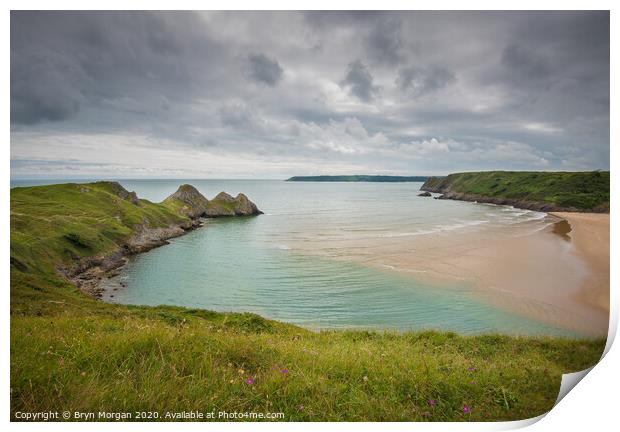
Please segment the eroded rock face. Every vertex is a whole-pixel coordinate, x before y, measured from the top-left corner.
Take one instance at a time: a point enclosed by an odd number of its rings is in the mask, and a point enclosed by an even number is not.
[[[110,188],[112,193],[113,193],[122,199],[130,202],[135,205],[140,205],[139,198],[135,192],[130,192],[123,187],[120,183],[114,181],[112,182],[103,182],[108,184]]]
[[[235,215],[256,215],[264,213],[259,210],[255,204],[247,198],[247,196],[240,192],[235,199]]]
[[[215,201],[219,201],[227,203],[232,203],[236,200],[232,196],[223,191],[222,191],[212,200]]]
[[[183,184],[171,195],[164,200],[164,203],[173,203],[177,202],[181,204],[179,212],[191,218],[196,218],[205,214],[209,202],[194,186],[187,184]]]
[[[206,216],[210,217],[233,216],[248,216],[262,214],[255,204],[248,199],[246,195],[240,193],[234,198],[225,192],[221,192],[210,202],[207,208]]]
[[[221,192],[213,199],[209,201],[194,187],[186,184],[179,187],[177,191],[166,199],[164,203],[168,202],[174,206],[181,205],[179,211],[190,218],[207,217],[242,216],[246,216],[262,214],[255,204],[248,199],[245,195],[240,193],[234,198],[225,192]]]

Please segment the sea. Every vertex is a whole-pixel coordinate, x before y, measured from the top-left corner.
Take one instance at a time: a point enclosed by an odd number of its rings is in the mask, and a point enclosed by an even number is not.
[[[342,328],[397,331],[433,329],[467,334],[498,333],[518,335],[548,335],[579,336],[575,331],[541,321],[485,300],[467,279],[436,282],[423,275],[425,268],[396,271],[376,258],[378,249],[397,241],[412,246],[401,253],[426,254],[430,239],[451,238],[461,233],[514,236],[525,235],[544,229],[551,223],[546,214],[509,207],[418,197],[422,183],[310,182],[289,182],[281,180],[121,180],[120,184],[142,198],[159,203],[184,183],[190,183],[209,199],[223,190],[232,195],[243,192],[265,213],[255,217],[207,219],[203,227],[171,240],[170,244],[133,257],[117,276],[106,282],[105,302],[141,305],[173,305],[219,311],[249,312],[316,330]],[[81,181],[71,180],[12,180],[11,187]]]

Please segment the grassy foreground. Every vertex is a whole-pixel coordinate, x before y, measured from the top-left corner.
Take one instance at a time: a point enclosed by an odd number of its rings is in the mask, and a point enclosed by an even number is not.
[[[474,197],[483,197],[516,200],[545,203],[561,207],[590,211],[609,211],[610,191],[610,171],[580,172],[526,172],[488,171],[450,174],[446,177],[432,177],[427,180],[421,189],[433,192],[470,194]]]
[[[173,307],[140,307],[107,304],[88,298],[59,276],[55,268],[77,258],[111,251],[129,237],[137,225],[160,225],[182,221],[182,217],[158,205],[141,200],[141,207],[127,202],[109,183],[21,188],[11,190],[11,413],[48,411],[127,412],[146,411],[158,413],[159,419],[168,420],[166,413],[198,410],[202,412],[233,412],[283,413],[283,420],[406,420],[433,421],[502,420],[530,418],[548,411],[557,397],[562,373],[585,369],[598,361],[604,346],[604,340],[573,340],[557,338],[522,338],[494,335],[467,337],[437,332],[382,333],[359,331],[314,332],[249,314],[232,314]]]

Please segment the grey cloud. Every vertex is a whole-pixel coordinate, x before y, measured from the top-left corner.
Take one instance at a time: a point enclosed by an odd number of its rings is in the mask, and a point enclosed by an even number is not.
[[[260,130],[262,127],[262,122],[256,113],[251,107],[244,103],[239,101],[227,102],[220,107],[218,113],[223,124],[230,127],[246,130]]]
[[[270,160],[280,168],[271,175],[303,174],[314,167],[337,170],[413,173],[490,168],[596,169],[609,167],[609,11],[465,11],[360,11],[276,12],[20,11],[11,13],[11,157],[17,160],[37,160],[41,154],[58,161],[74,158],[80,162],[60,165],[79,171],[82,163],[90,171],[132,174],[143,165],[144,173],[163,172],[161,160],[179,157],[176,176],[221,175],[234,178],[234,167],[250,168],[269,178]],[[20,175],[53,174],[53,165],[16,163],[14,172]],[[187,152],[191,155],[195,170],[184,173]],[[424,159],[415,159],[413,142],[425,152]],[[119,157],[101,150],[114,142]],[[129,164],[122,156],[131,153],[137,162]],[[213,160],[227,169],[205,167]],[[109,166],[92,166],[103,158]],[[490,151],[496,159],[484,157]]]
[[[366,41],[369,56],[374,62],[381,63],[394,64],[402,61],[402,55],[401,51],[403,46],[403,42],[401,34],[401,21],[394,18],[379,20],[379,22],[372,29]]]
[[[249,57],[249,70],[251,78],[258,82],[266,84],[270,86],[275,86],[281,79],[283,74],[283,70],[277,60],[270,58],[263,54],[251,54]]]
[[[148,12],[75,12],[12,12],[11,17],[11,111],[13,124],[32,124],[44,121],[59,121],[73,118],[86,106],[92,107],[111,100],[128,97],[138,99],[158,94],[175,98],[193,91],[200,80],[196,70],[202,56],[209,61],[222,51],[204,34],[199,32],[199,22],[193,14],[173,12],[164,16]],[[216,68],[210,65],[202,71],[211,72]]]
[[[396,79],[396,83],[399,89],[416,97],[439,90],[455,81],[455,77],[453,73],[441,67],[434,67],[426,68],[416,66],[400,69]]]
[[[507,68],[516,73],[521,77],[527,79],[537,79],[542,78],[548,75],[549,69],[545,61],[542,57],[519,46],[520,45],[510,44],[502,51],[501,63]]]
[[[347,88],[349,92],[361,100],[367,102],[371,101],[377,93],[378,88],[373,83],[373,77],[362,61],[357,60],[348,64],[347,71],[345,77],[340,84],[343,88]]]
[[[61,54],[42,52],[26,57],[18,53],[12,53],[11,60],[11,122],[18,124],[32,124],[44,121],[56,121],[68,119],[76,115],[85,98],[83,91],[84,84],[87,79],[86,75],[82,68]]]

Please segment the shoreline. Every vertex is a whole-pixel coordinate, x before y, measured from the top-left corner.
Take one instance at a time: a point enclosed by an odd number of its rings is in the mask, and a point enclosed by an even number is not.
[[[605,279],[605,274],[601,275],[594,271],[583,251],[578,252],[573,237],[584,239],[574,231],[582,231],[584,224],[575,227],[568,218],[572,219],[584,213],[546,213],[550,223],[542,230],[518,237],[484,236],[479,232],[452,233],[448,235],[433,235],[416,238],[414,248],[408,239],[395,239],[387,248],[377,242],[374,257],[349,255],[336,258],[369,265],[373,267],[395,272],[424,281],[447,283],[467,281],[473,285],[472,294],[500,308],[585,335],[598,337],[607,335],[609,314],[609,284],[607,267],[607,305],[605,309],[604,284],[599,288],[595,296],[584,287],[592,280]],[[127,262],[127,257],[168,243],[167,239],[179,236],[201,225],[201,223],[176,235],[171,235],[158,244],[143,249],[136,252],[123,254],[120,264],[104,271],[90,269],[77,275],[80,280],[85,273],[91,272],[90,280],[96,288],[94,296],[102,301],[106,290],[106,281],[116,276]],[[425,249],[425,255],[410,253],[417,249]],[[549,268],[553,269],[552,274],[547,274]],[[603,213],[594,217],[606,217]],[[317,251],[305,250],[312,253]]]
[[[581,254],[576,253],[573,243],[574,233],[583,227],[574,227],[560,215],[547,213],[545,217],[549,223],[542,229],[525,234],[512,232],[509,226],[494,230],[482,231],[478,230],[446,233],[435,233],[422,236],[367,240],[362,243],[348,242],[333,242],[320,245],[325,250],[316,250],[300,244],[293,248],[303,253],[324,255],[328,258],[353,262],[436,285],[459,285],[465,283],[472,296],[505,310],[589,337],[605,337],[608,332],[609,312],[603,308],[594,306],[584,293],[584,286],[591,277],[596,276]],[[331,257],[327,250],[344,248],[350,253]],[[608,214],[596,214],[595,216],[609,218]],[[364,248],[372,253],[357,252]]]
[[[203,226],[205,221],[197,218],[181,224],[174,224],[164,228],[152,228],[142,227],[122,245],[112,252],[79,259],[72,266],[57,267],[57,272],[66,280],[75,286],[84,294],[97,300],[102,300],[106,281],[118,275],[122,268],[127,264],[129,257],[169,244],[168,240],[178,237]]]
[[[590,269],[590,274],[584,282],[582,292],[578,294],[581,299],[609,314],[610,310],[610,215],[608,214],[560,212],[554,212],[553,215],[564,219],[573,229],[569,234],[575,251],[586,263]]]

